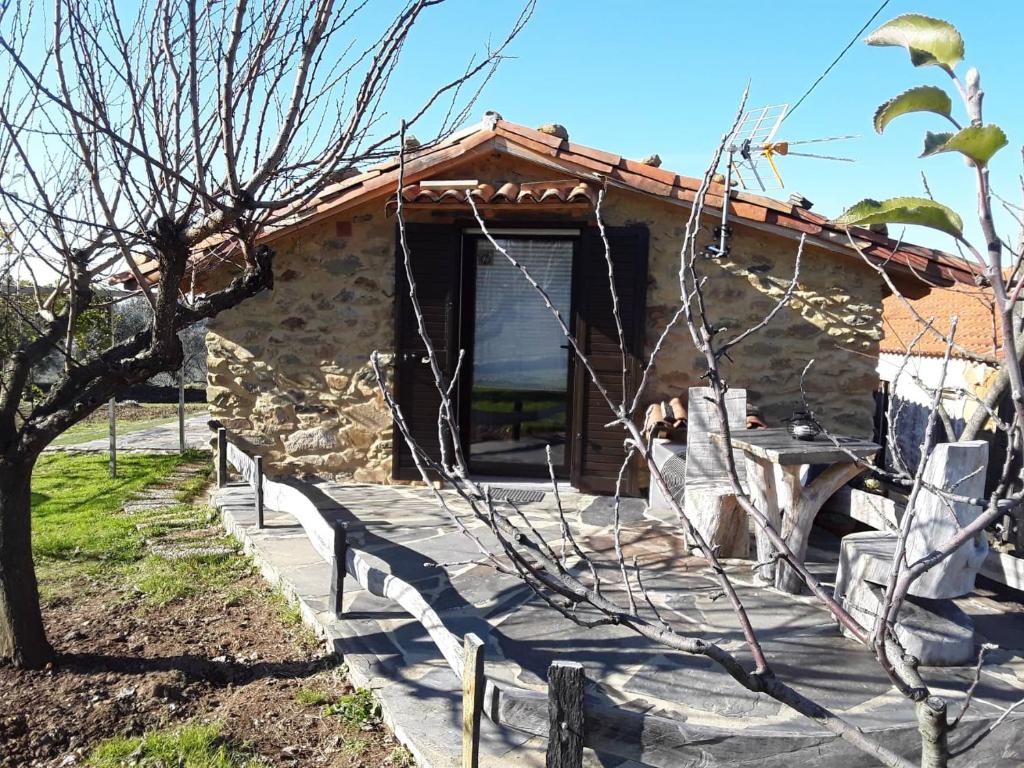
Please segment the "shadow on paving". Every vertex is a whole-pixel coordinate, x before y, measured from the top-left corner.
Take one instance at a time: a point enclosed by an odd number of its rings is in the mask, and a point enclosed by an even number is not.
[[[553,660],[577,660],[588,670],[588,699],[685,721],[726,726],[729,718],[738,729],[782,727],[785,732],[822,736],[815,724],[793,715],[775,700],[743,689],[707,658],[668,649],[619,626],[583,628],[552,611],[518,580],[473,562],[483,556],[469,537],[459,532],[428,495],[379,486],[297,484],[328,521],[345,521],[351,545],[383,561],[393,575],[414,586],[456,637],[475,632],[485,642],[488,678],[543,692],[548,668]],[[915,723],[913,706],[896,694],[869,652],[841,636],[833,620],[812,598],[785,595],[755,583],[747,562],[734,561],[728,566],[776,674],[806,695],[872,729]],[[349,594],[336,645],[351,661],[362,657],[367,678],[386,702],[397,724],[433,745],[458,743],[461,726],[460,685],[421,624],[393,604],[359,589]],[[623,549],[639,558],[646,583],[665,618],[684,630],[718,643],[752,666],[737,619],[703,562],[689,556],[674,526],[644,516],[623,526]],[[987,669],[976,689],[972,713],[993,716],[1014,701],[1011,690]],[[921,670],[943,690],[954,712],[971,684],[973,669]],[[584,524],[577,509],[569,521],[586,548],[605,557],[614,553],[614,540],[607,525]],[[537,739],[484,722],[486,752],[499,755]],[[816,571],[834,573],[838,539],[817,531],[810,548]],[[527,510],[537,528],[558,540],[559,519],[552,511],[533,506]],[[264,535],[303,539],[301,525],[274,523],[252,540],[257,548]],[[618,567],[606,562],[598,571],[609,576],[605,594],[625,605],[624,591],[609,582],[618,577]],[[591,754],[601,767],[634,765],[623,759]],[[485,525],[475,521],[473,530],[487,546],[495,543]],[[1020,670],[1020,660],[1011,652],[998,661],[1008,670]],[[324,604],[323,591],[301,595],[310,605]],[[327,563],[305,566],[301,564],[329,581]],[[581,563],[575,570],[586,584],[590,574]],[[654,610],[643,608],[646,619],[658,622]]]

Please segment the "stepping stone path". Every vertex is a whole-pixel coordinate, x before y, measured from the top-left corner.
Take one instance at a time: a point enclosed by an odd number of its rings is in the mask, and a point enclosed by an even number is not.
[[[178,490],[182,484],[200,477],[207,470],[203,465],[181,467],[165,477],[157,484],[144,490],[140,495],[127,501],[123,507],[124,514],[139,519],[134,528],[154,537],[146,542],[149,553],[172,560],[199,557],[225,556],[236,553],[235,547],[221,544],[211,544],[207,538],[189,538],[188,534],[198,528],[205,527],[210,521],[203,513],[183,508],[184,504],[177,497]]]

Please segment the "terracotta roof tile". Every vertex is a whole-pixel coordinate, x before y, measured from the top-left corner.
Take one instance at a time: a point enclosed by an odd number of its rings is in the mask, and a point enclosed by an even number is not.
[[[465,204],[468,194],[481,204],[554,204],[579,203],[596,204],[597,194],[592,185],[572,179],[563,181],[516,183],[512,182],[503,182],[496,188],[492,184],[480,183],[471,188],[434,186],[427,188],[416,183],[403,188],[402,198],[406,203]]]
[[[493,151],[503,151],[581,177],[544,186],[503,183],[495,190],[485,183],[470,192],[476,200],[489,203],[529,202],[538,204],[596,202],[598,188],[604,183],[671,201],[693,202],[702,180],[687,177],[499,119],[487,118],[481,123],[435,144],[419,148],[406,156],[404,200],[417,203],[465,204],[466,190],[423,190],[417,182],[445,175],[446,170]],[[731,213],[754,224],[770,226],[781,233],[790,232],[794,238],[804,234],[823,243],[847,249],[853,258],[859,258],[848,241],[851,237],[867,258],[879,264],[916,274],[936,284],[974,284],[975,268],[964,261],[938,251],[895,241],[883,235],[861,228],[842,229],[825,217],[794,205],[741,190],[731,190],[728,196]],[[349,207],[375,198],[393,196],[398,174],[397,157],[326,188],[313,203],[301,209],[284,212],[276,227],[264,237],[270,241],[329,217]],[[710,212],[722,207],[726,192],[721,184],[712,183],[704,200]],[[113,277],[112,282],[131,283],[130,272]],[[206,263],[202,255],[196,257],[199,269]]]
[[[883,336],[879,351],[904,354],[922,329],[922,323],[914,313],[926,320],[931,320],[935,328],[944,334],[948,332],[950,319],[954,315],[958,317],[957,329],[954,339],[956,344],[977,355],[994,357],[1003,337],[991,303],[991,290],[968,286],[958,286],[954,288],[935,287],[921,296],[903,300],[897,295],[886,296],[883,301]],[[913,354],[933,356],[945,355],[946,344],[937,334],[927,331],[913,347]],[[954,348],[951,356],[964,358],[964,351]]]

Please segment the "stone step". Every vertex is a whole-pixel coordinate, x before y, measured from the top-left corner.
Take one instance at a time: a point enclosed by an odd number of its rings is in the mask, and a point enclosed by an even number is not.
[[[198,521],[194,519],[180,519],[150,521],[139,523],[135,526],[137,530],[142,531],[149,530],[154,528],[167,529],[177,529],[192,528],[198,526]]]
[[[164,504],[140,505],[128,504],[123,508],[123,512],[129,516],[145,516],[154,514],[181,506],[180,504]]]
[[[162,510],[155,514],[142,516],[139,516],[144,518],[139,523],[157,523],[167,521],[190,520],[197,525],[202,525],[205,521],[205,516],[183,513],[179,510]]]
[[[183,546],[173,543],[168,544],[156,544],[150,548],[151,553],[172,560],[184,559],[194,557],[207,557],[232,555],[237,552],[232,546],[221,545]]]

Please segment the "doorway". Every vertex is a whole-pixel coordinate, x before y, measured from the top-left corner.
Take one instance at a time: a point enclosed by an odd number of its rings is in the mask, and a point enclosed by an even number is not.
[[[481,474],[526,477],[548,477],[548,449],[556,477],[568,477],[570,457],[570,408],[571,356],[568,341],[535,287],[486,237],[467,234],[464,253],[471,268],[464,272],[464,280],[470,281],[464,327],[472,341],[468,382],[468,422],[462,419],[471,470]],[[565,319],[571,324],[576,237],[547,234],[495,234],[495,241],[530,274]]]

